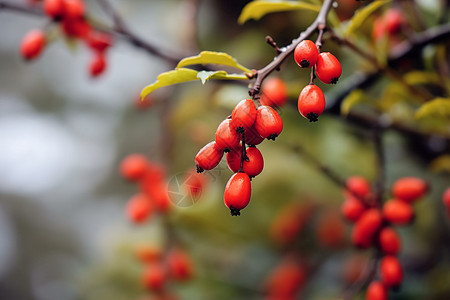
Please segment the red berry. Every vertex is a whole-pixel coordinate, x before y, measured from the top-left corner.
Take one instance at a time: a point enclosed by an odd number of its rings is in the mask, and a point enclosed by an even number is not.
[[[335,84],[338,80],[342,73],[342,69],[340,64],[338,60],[335,56],[328,52],[319,53],[319,57],[317,61],[316,70],[316,74],[319,79],[324,83],[330,84]]]
[[[150,195],[155,205],[155,208],[161,213],[166,213],[170,210],[171,204],[170,198],[168,192],[168,184],[165,182],[161,181],[159,182],[154,184],[154,186],[149,195]]]
[[[410,203],[415,201],[422,197],[426,193],[428,189],[428,185],[423,179],[414,177],[404,177],[397,180],[394,184],[392,188],[392,192],[393,196],[399,199]]]
[[[353,229],[351,238],[354,245],[358,247],[364,248],[368,248],[372,244],[374,235],[378,231],[381,226],[382,222],[382,217],[380,211],[377,209],[373,208],[364,212],[363,214],[355,224]]]
[[[389,9],[385,15],[384,18],[385,28],[390,35],[394,35],[400,32],[400,31],[402,27],[405,22],[403,15],[400,10],[394,9]]]
[[[195,162],[197,167],[197,172],[201,173],[205,170],[210,170],[216,167],[220,162],[222,158],[223,154],[223,150],[220,150],[217,146],[215,141],[213,141],[204,146],[197,154],[195,158]]]
[[[248,159],[244,161],[243,167],[243,171],[251,178],[257,176],[262,172],[264,164],[263,157],[260,151],[255,147],[249,147],[246,151]],[[241,157],[241,150],[234,150],[229,152],[226,156],[227,164],[230,169],[231,170],[236,173],[240,169]]]
[[[383,37],[385,33],[385,26],[383,18],[379,17],[377,17],[374,22],[373,27],[372,35],[374,40],[377,41]]]
[[[401,246],[401,242],[399,237],[395,231],[395,230],[389,227],[384,227],[380,232],[379,237],[379,241],[380,247],[383,253],[385,254],[396,255],[400,250]]]
[[[317,63],[319,55],[319,53],[317,47],[314,42],[313,42],[309,40],[303,40],[303,41],[299,43],[296,47],[294,51],[294,58],[296,62],[300,67],[305,68],[313,67]]]
[[[265,285],[265,290],[269,295],[271,299],[287,300],[294,299],[296,294],[303,286],[306,280],[306,273],[304,269],[298,262],[293,259],[285,259],[273,270],[271,272],[266,280]]]
[[[360,176],[352,176],[346,180],[346,185],[347,189],[351,191],[351,192],[359,197],[364,198],[368,196],[371,190],[371,187],[369,182],[364,177]]]
[[[346,194],[345,199],[341,207],[341,212],[343,216],[347,219],[352,222],[356,222],[360,217],[362,215],[366,208],[364,204],[358,199],[350,194]]]
[[[28,60],[34,59],[39,56],[39,55],[42,51],[46,43],[46,41],[45,34],[40,30],[36,29],[27,33],[24,37],[21,43],[20,50],[22,57]]]
[[[397,199],[391,199],[384,204],[383,209],[383,217],[390,222],[396,224],[404,225],[409,223],[413,220],[414,213],[410,204]]]
[[[162,254],[160,249],[155,247],[156,246],[148,245],[138,245],[134,250],[135,255],[138,260],[142,262],[147,264],[156,262],[161,258]]]
[[[43,9],[46,15],[50,17],[50,18],[57,19],[61,17],[63,15],[64,11],[64,0],[44,0],[43,3]]]
[[[299,96],[298,103],[298,109],[301,115],[306,118],[310,120],[310,122],[314,122],[318,120],[318,118],[322,113],[325,108],[325,97],[323,93],[319,87],[315,85],[308,85],[304,87]]]
[[[249,176],[246,173],[240,172],[233,174],[227,183],[224,193],[224,202],[226,206],[230,209],[232,216],[240,215],[240,211],[247,206],[250,200],[251,192],[251,184]]]
[[[129,180],[134,181],[139,179],[143,177],[146,173],[149,167],[149,163],[146,157],[142,155],[138,154],[131,154],[123,159],[120,165],[120,172],[123,177]]]
[[[85,5],[83,1],[84,0],[64,0],[64,16],[65,18],[70,20],[79,19],[83,17],[85,10]]]
[[[158,291],[162,290],[165,284],[166,278],[166,273],[163,266],[157,263],[153,264],[151,264],[147,265],[142,275],[142,282],[145,288],[150,289],[148,290]]]
[[[232,123],[231,119],[226,119],[221,122],[217,129],[215,136],[216,146],[220,149],[224,150],[226,152],[236,149],[240,148],[240,135],[237,133],[235,128]]]
[[[283,80],[277,77],[273,77],[265,80],[261,90],[261,96],[260,100],[261,104],[274,107],[280,107],[284,105],[287,99],[287,89],[286,85]]]
[[[102,52],[112,45],[113,41],[112,36],[108,34],[96,31],[91,31],[88,36],[87,35],[86,41],[90,48],[97,51]]]
[[[365,300],[388,300],[388,295],[387,291],[385,287],[381,282],[377,281],[372,281],[367,290]]]
[[[62,29],[65,35],[71,38],[86,38],[90,33],[92,29],[91,25],[86,22],[85,20],[81,19],[69,20],[71,19],[64,19],[61,23]]]
[[[255,127],[257,131],[261,137],[266,138],[270,140],[274,140],[281,132],[283,128],[283,124],[280,116],[272,107],[263,105],[258,108],[256,116]]]
[[[447,210],[448,216],[450,216],[450,187],[443,192],[442,199],[443,203]]]
[[[400,285],[403,279],[403,271],[401,266],[398,260],[395,256],[389,255],[382,258],[380,265],[381,278],[384,285],[388,287],[395,287]]]
[[[244,99],[237,104],[232,113],[232,122],[234,126],[237,130],[242,130],[242,129],[246,130],[250,129],[255,122],[256,118],[256,109],[255,105],[252,100],[248,99]]]
[[[132,222],[137,223],[141,223],[145,221],[150,215],[152,210],[152,206],[151,199],[147,196],[143,194],[137,194],[131,198],[128,202],[126,209],[127,216]]]
[[[103,53],[96,53],[93,58],[89,66],[89,70],[90,74],[92,77],[96,77],[103,73],[106,68],[106,62],[105,57]]]
[[[260,144],[264,139],[264,138],[260,136],[260,135],[256,129],[255,124],[253,126],[245,131],[245,142],[248,146],[249,145],[255,146]]]
[[[192,170],[188,172],[184,178],[183,183],[183,187],[185,188],[185,192],[194,198],[198,198],[201,194],[206,184],[206,178],[204,174],[197,173],[195,170]]]
[[[177,249],[170,252],[167,258],[168,267],[170,276],[174,279],[182,281],[187,280],[191,278],[193,274],[192,265],[190,259],[186,253],[179,249]]]

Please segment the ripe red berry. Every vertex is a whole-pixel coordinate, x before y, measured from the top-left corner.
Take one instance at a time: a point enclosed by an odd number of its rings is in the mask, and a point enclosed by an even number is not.
[[[383,284],[388,287],[395,287],[400,285],[403,279],[403,271],[399,261],[395,256],[389,255],[382,258],[380,265],[380,269],[381,277]]]
[[[185,176],[183,182],[183,186],[185,190],[185,192],[191,196],[191,197],[196,198],[200,197],[205,186],[207,182],[206,181],[206,176],[203,174],[198,173],[194,170],[190,170]]]
[[[265,80],[261,90],[261,96],[260,100],[261,104],[274,107],[280,107],[284,105],[287,99],[287,89],[286,85],[283,80],[277,77],[273,77]]]
[[[85,12],[85,5],[83,1],[84,0],[64,0],[64,17],[69,20],[80,19],[82,18]]]
[[[346,185],[347,189],[351,191],[352,193],[353,194],[359,197],[364,198],[368,196],[371,190],[371,187],[369,182],[364,177],[360,176],[351,176],[353,177],[349,177],[346,181]]]
[[[216,146],[220,149],[224,150],[226,152],[236,149],[240,148],[240,136],[237,132],[231,120],[232,119],[228,119],[228,118],[221,122],[216,131],[215,136]]]
[[[210,170],[216,167],[220,162],[222,158],[223,154],[223,150],[219,149],[217,146],[215,141],[213,141],[204,146],[197,154],[195,158],[195,162],[197,167],[197,172],[200,173],[204,171],[205,170]]]
[[[243,130],[247,130],[251,128],[255,122],[256,118],[256,107],[252,100],[248,99],[244,99],[237,104],[232,113],[232,122],[235,128],[239,131]]]
[[[308,203],[306,204],[300,204],[296,202],[292,202],[287,205],[277,214],[272,223],[270,229],[270,235],[273,240],[279,244],[284,245],[293,242],[300,232],[308,222],[312,215],[314,210],[314,206]]]
[[[156,262],[160,259],[161,259],[162,254],[160,249],[152,245],[143,244],[145,245],[141,245],[137,246],[134,250],[134,253],[137,259],[142,262],[147,264]]]
[[[166,273],[164,268],[161,264],[155,263],[154,264],[150,264],[146,266],[142,275],[142,282],[145,288],[150,289],[148,290],[158,291],[162,290],[165,284],[166,278]]]
[[[29,60],[34,59],[39,56],[43,49],[46,43],[45,34],[40,30],[36,29],[27,33],[24,37],[21,43],[20,47],[20,51],[23,58]]]
[[[391,35],[393,35],[397,34],[401,31],[402,27],[405,22],[405,20],[402,13],[397,9],[389,9],[385,15],[384,18],[385,28],[387,32]]]
[[[96,31],[91,31],[86,38],[86,41],[90,48],[96,51],[101,52],[105,51],[106,49],[112,45],[113,41],[112,36],[108,34]]]
[[[365,210],[366,208],[364,204],[358,199],[350,194],[346,194],[345,196],[345,200],[342,205],[341,208],[341,212],[343,216],[347,219],[352,222],[356,222],[361,216]]]
[[[169,272],[169,275],[173,278],[177,280],[184,281],[189,279],[192,277],[193,273],[192,265],[190,259],[186,253],[180,249],[176,249],[171,251],[168,255],[167,260]]]
[[[448,188],[447,188],[443,194],[442,199],[443,203],[447,210],[448,216],[450,216],[450,187]]]
[[[340,64],[338,60],[335,56],[328,52],[319,53],[319,57],[317,61],[316,70],[316,74],[319,79],[324,83],[330,84],[335,84],[338,80],[342,73],[342,69]]]
[[[254,177],[258,175],[262,172],[264,164],[263,157],[260,151],[255,147],[249,147],[246,151],[248,159],[244,161],[243,168],[243,172],[247,174],[250,178]],[[236,173],[240,169],[241,157],[241,151],[239,150],[229,151],[226,156],[227,164],[230,169],[231,170]]]
[[[296,47],[294,51],[294,58],[296,62],[300,67],[304,68],[308,68],[312,67],[316,64],[318,60],[319,54],[317,47],[315,43],[309,40],[303,40],[303,41],[299,43]]]
[[[121,162],[119,169],[122,176],[127,179],[133,181],[137,180],[143,177],[146,173],[149,167],[149,163],[147,159],[144,155],[136,154],[131,154],[124,158]]]
[[[127,204],[126,208],[126,212],[128,217],[132,222],[137,223],[141,223],[145,221],[150,215],[152,211],[152,205],[151,200],[146,195],[142,194],[137,194],[130,199]]]
[[[225,188],[224,195],[224,201],[225,205],[229,208],[232,216],[240,215],[240,210],[246,207],[250,201],[251,191],[251,184],[249,176],[245,173],[239,172],[231,176]]]
[[[381,226],[382,222],[382,218],[381,213],[378,209],[373,208],[364,212],[363,214],[355,224],[353,229],[351,238],[354,245],[358,247],[364,248],[368,248],[372,244],[374,235],[378,231]]]
[[[398,235],[395,230],[389,227],[384,227],[380,232],[379,237],[379,241],[380,247],[383,253],[386,254],[395,255],[400,251],[401,245],[401,241]]]
[[[92,77],[96,77],[103,73],[106,68],[106,62],[105,57],[103,53],[96,53],[93,58],[89,66],[89,70],[90,74]]]
[[[301,115],[306,118],[310,120],[310,122],[314,122],[318,120],[318,118],[322,113],[325,108],[325,97],[323,93],[319,87],[315,85],[308,85],[304,87],[299,96],[298,103],[298,109]]]
[[[386,289],[384,285],[379,281],[372,281],[367,290],[365,300],[388,300],[388,294]]]
[[[258,108],[256,116],[255,127],[257,131],[261,137],[266,138],[270,140],[274,140],[281,132],[283,128],[283,124],[280,116],[272,107],[263,105]]]
[[[61,26],[63,31],[65,35],[71,38],[86,38],[90,33],[92,29],[91,25],[88,23],[83,19],[73,19],[75,20],[67,19],[63,19],[61,23]]]
[[[384,204],[383,209],[383,217],[390,222],[396,224],[404,225],[409,223],[413,220],[414,213],[410,204],[397,199],[391,199]]]
[[[64,0],[44,0],[43,3],[43,9],[45,14],[51,18],[56,19],[60,18],[63,14],[64,12]]]
[[[393,196],[399,199],[410,203],[415,201],[422,197],[426,193],[428,189],[428,185],[423,179],[414,177],[404,177],[397,180],[394,184],[392,188],[392,192]]]
[[[306,280],[306,273],[303,267],[297,262],[293,259],[285,259],[273,270],[271,272],[266,280],[264,287],[269,296],[269,299],[281,299],[285,300],[295,299],[296,294],[303,286]]]

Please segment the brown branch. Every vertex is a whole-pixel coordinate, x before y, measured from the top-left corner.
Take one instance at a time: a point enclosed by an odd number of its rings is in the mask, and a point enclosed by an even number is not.
[[[324,29],[326,25],[326,18],[333,2],[333,0],[325,0],[320,10],[318,15],[311,25],[304,31],[299,35],[299,37],[293,40],[292,43],[285,47],[280,49],[282,52],[278,55],[267,65],[261,69],[256,71],[255,77],[256,79],[254,83],[252,88],[249,90],[249,94],[253,99],[257,99],[260,92],[261,85],[264,79],[271,73],[275,70],[279,68],[282,62],[294,51],[296,46],[302,41],[309,37],[317,30],[321,28]]]
[[[124,38],[131,44],[146,51],[150,54],[161,58],[169,63],[174,65],[184,57],[182,56],[171,53],[165,49],[162,49],[142,39],[129,29],[121,17],[110,4],[108,0],[98,0],[102,6],[111,16],[114,22],[114,28],[109,28],[100,24],[91,24],[92,27],[98,30],[119,36]],[[18,4],[10,1],[0,0],[0,11],[5,10],[13,11],[37,16],[46,17],[41,6],[31,6],[24,4]]]

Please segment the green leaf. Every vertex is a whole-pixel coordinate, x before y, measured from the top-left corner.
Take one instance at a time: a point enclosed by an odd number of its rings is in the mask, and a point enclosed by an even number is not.
[[[224,71],[196,71],[191,69],[185,68],[180,68],[175,70],[159,74],[155,82],[145,87],[141,92],[141,99],[143,99],[148,95],[154,91],[162,87],[176,84],[191,81],[201,80],[204,85],[208,80],[212,79],[223,80],[249,80],[244,74],[229,74]]]
[[[450,98],[436,98],[424,104],[417,110],[415,115],[416,119],[421,119],[427,117],[437,118],[442,119],[446,119],[450,120]]]
[[[245,75],[237,74],[229,74],[224,71],[202,71],[198,72],[197,77],[201,80],[202,84],[205,84],[209,79],[230,80],[248,80],[248,79]]]
[[[239,64],[233,57],[226,53],[220,52],[206,51],[202,51],[199,55],[185,58],[181,60],[178,64],[176,68],[178,69],[186,66],[199,64],[203,65],[210,64],[216,64],[229,66],[240,69],[245,72],[251,72],[251,70]]]
[[[341,104],[341,114],[346,115],[350,112],[351,108],[356,104],[361,102],[363,99],[364,94],[363,91],[359,89],[355,89],[345,98]]]
[[[238,23],[242,24],[251,19],[258,20],[267,14],[272,13],[286,11],[297,10],[304,9],[314,11],[319,13],[321,5],[315,5],[299,1],[267,1],[261,0],[259,1],[253,1],[247,4],[243,9],[238,19]]]
[[[390,0],[380,0],[378,1],[374,1],[368,5],[356,11],[356,12],[350,22],[350,24],[346,31],[345,36],[347,37],[359,29],[362,25],[369,17],[369,16],[377,10],[382,6],[392,1]]]
[[[197,71],[185,68],[181,68],[167,72],[161,73],[157,78],[155,82],[147,86],[142,90],[141,95],[141,99],[144,99],[147,95],[151,93],[157,89],[162,87],[190,81],[197,80],[197,76],[198,72]]]

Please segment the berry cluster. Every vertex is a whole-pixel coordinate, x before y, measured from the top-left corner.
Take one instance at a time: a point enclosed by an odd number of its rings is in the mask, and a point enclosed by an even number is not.
[[[106,50],[113,44],[113,39],[111,35],[94,29],[88,22],[85,17],[85,3],[81,0],[43,0],[42,7],[44,13],[54,22],[58,23],[63,34],[66,38],[73,39],[80,39],[92,50],[93,54],[89,67],[89,72],[92,77],[96,77],[103,73],[106,68]],[[41,53],[48,42],[48,39],[45,32],[39,29],[34,29],[26,34],[22,41],[20,48],[20,52],[24,59],[29,60],[37,58]]]
[[[298,109],[301,115],[313,122],[317,121],[325,108],[325,97],[321,89],[317,86],[313,84],[314,74],[324,83],[329,84],[336,84],[342,72],[341,65],[335,56],[328,52],[319,53],[319,48],[316,44],[309,40],[304,40],[297,45],[294,51],[294,59],[299,66],[303,68],[311,68],[312,76],[310,84],[305,87],[301,92],[298,99]]]
[[[173,248],[165,254],[159,249],[153,246],[147,245],[141,245],[136,250],[136,256],[140,262],[142,262],[144,266],[141,276],[141,283],[146,289],[153,292],[158,298],[156,299],[177,299],[174,295],[169,294],[166,287],[168,283],[172,280],[179,282],[185,282],[192,279],[194,273],[192,263],[190,258],[186,252],[179,248]]]
[[[353,229],[351,238],[354,245],[360,248],[368,248],[372,246],[376,247],[384,256],[381,260],[380,266],[381,282],[377,281],[372,282],[367,291],[366,300],[380,300],[387,299],[387,288],[393,288],[399,286],[403,279],[403,271],[401,265],[396,256],[399,252],[401,248],[401,242],[399,237],[395,230],[390,226],[395,225],[407,225],[413,221],[414,215],[412,204],[423,196],[428,191],[428,186],[425,181],[419,178],[411,177],[406,177],[398,179],[394,184],[392,188],[392,192],[393,198],[384,203],[381,209],[371,199],[371,188],[369,182],[364,178],[359,176],[355,176],[348,179],[346,185],[347,189],[344,191],[345,201],[342,206],[342,214],[350,221],[355,223]]]
[[[235,173],[229,180],[225,188],[224,195],[224,200],[225,204],[230,210],[232,216],[240,215],[240,210],[246,207],[250,201],[251,191],[251,179],[261,173],[264,163],[262,155],[256,147],[259,144],[265,139],[274,140],[281,133],[283,126],[281,118],[277,112],[271,107],[266,105],[262,105],[257,108],[252,100],[248,99],[244,99],[237,104],[233,111],[231,116],[221,122],[217,129],[215,136],[215,141],[210,142],[199,151],[195,157],[195,161],[199,174],[205,170],[211,170],[217,166],[225,153],[228,167]]]
[[[149,161],[145,156],[138,154],[131,154],[123,159],[120,166],[120,174],[126,179],[138,183],[139,192],[130,199],[129,200],[126,209],[127,215],[132,222],[137,223],[142,223],[148,219],[155,210],[161,213],[167,213],[170,208],[170,201],[168,193],[167,183],[165,177],[165,171],[163,167]]]

